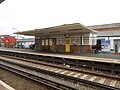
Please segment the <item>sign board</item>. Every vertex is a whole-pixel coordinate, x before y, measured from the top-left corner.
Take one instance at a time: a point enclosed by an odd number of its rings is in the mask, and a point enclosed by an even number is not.
[[[71,37],[70,36],[69,34],[65,34],[66,39],[67,37]]]
[[[110,40],[101,40],[102,52],[110,52]]]
[[[101,45],[104,46],[109,46],[110,44],[110,40],[101,40]]]

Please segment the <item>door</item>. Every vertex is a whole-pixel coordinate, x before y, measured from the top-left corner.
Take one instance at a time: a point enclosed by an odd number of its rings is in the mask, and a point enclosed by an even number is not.
[[[118,46],[119,45],[115,44],[115,52],[117,55],[118,51]]]
[[[44,49],[44,50],[48,50],[46,51],[50,50],[49,41],[49,39],[45,39],[44,42],[45,40]]]
[[[65,52],[70,52],[70,38],[66,38],[66,43],[65,48]]]

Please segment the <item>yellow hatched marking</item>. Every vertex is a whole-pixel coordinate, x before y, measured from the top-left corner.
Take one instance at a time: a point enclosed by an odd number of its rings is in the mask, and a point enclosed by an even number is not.
[[[110,84],[110,86],[116,87],[115,86],[117,82],[116,80],[112,80]]]
[[[103,78],[98,82],[102,84],[103,84],[106,79],[104,78]]]
[[[94,76],[90,78],[89,81],[92,81],[96,79],[98,77]]]
[[[89,75],[84,74],[86,75],[84,75],[81,77],[79,78],[84,79]]]

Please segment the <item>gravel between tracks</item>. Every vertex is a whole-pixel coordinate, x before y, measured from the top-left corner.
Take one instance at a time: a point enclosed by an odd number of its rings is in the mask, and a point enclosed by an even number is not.
[[[44,74],[33,71],[29,70],[25,70],[21,68],[22,71],[27,71],[35,75],[46,78],[50,80],[52,80],[56,82],[64,84],[68,86],[72,86],[77,88],[79,90],[104,90],[106,89],[95,88],[97,87],[92,87],[88,85],[82,83],[78,83],[74,82],[74,83],[70,81],[66,80],[65,80],[62,78],[60,79],[56,77],[54,77]],[[14,65],[13,67],[17,68],[18,70],[19,68],[19,66]],[[37,90],[42,90],[40,89],[34,89]],[[51,90],[50,88],[49,90]],[[26,89],[25,88],[25,90],[26,90]]]
[[[49,88],[49,89],[45,86],[39,83],[33,81],[25,78],[16,74],[13,73],[5,70],[1,68],[0,69],[0,80],[1,80],[9,85],[17,90],[53,90]]]
[[[86,85],[82,83],[77,83],[73,82],[75,83],[65,80],[61,79],[63,78],[59,79],[58,79],[54,77],[49,76],[49,74],[47,77],[45,73],[45,75],[38,73],[35,75],[41,75],[39,76],[45,77],[52,80],[63,84],[67,84],[68,86],[72,86],[78,88],[80,90],[102,90],[104,89],[100,89],[93,87],[92,87],[88,85]],[[16,89],[14,86],[13,86],[10,84],[13,83],[13,85],[16,84],[16,83],[13,82],[15,81],[17,82],[20,81],[20,84],[16,85],[15,86],[18,87],[16,86],[21,87],[22,87],[24,86],[21,86],[26,84],[26,82],[21,82],[21,79],[17,80],[16,79],[18,78],[12,77],[14,78],[10,78],[10,79],[6,81],[9,81],[8,84],[14,88]],[[31,81],[33,82],[33,84],[29,84],[29,85],[24,87],[26,89],[17,89],[18,90],[52,90],[50,89],[42,89],[38,87],[36,88],[31,88],[32,85],[33,87],[35,83],[36,86],[35,82]],[[15,68],[19,67],[16,65],[12,65],[12,67],[17,67]],[[33,67],[34,65],[35,64],[30,63],[31,64],[32,64]],[[7,74],[7,77],[12,76],[10,75],[8,76]],[[20,61],[18,62],[22,62],[24,61]],[[24,71],[28,71],[30,70],[26,70]],[[37,72],[32,73],[34,74]],[[14,59],[11,60],[14,61]],[[2,73],[1,71],[0,74]],[[16,74],[15,76],[17,76]],[[0,78],[1,80],[1,76]],[[25,65],[25,62],[24,63]]]

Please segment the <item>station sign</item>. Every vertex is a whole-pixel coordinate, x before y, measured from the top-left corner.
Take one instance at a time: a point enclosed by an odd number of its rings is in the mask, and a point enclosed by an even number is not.
[[[70,35],[69,34],[65,34],[65,37],[70,37]]]
[[[101,40],[101,45],[104,46],[109,46],[110,44],[110,40]]]
[[[101,48],[102,52],[110,52],[110,40],[101,40],[101,44],[102,50]]]

